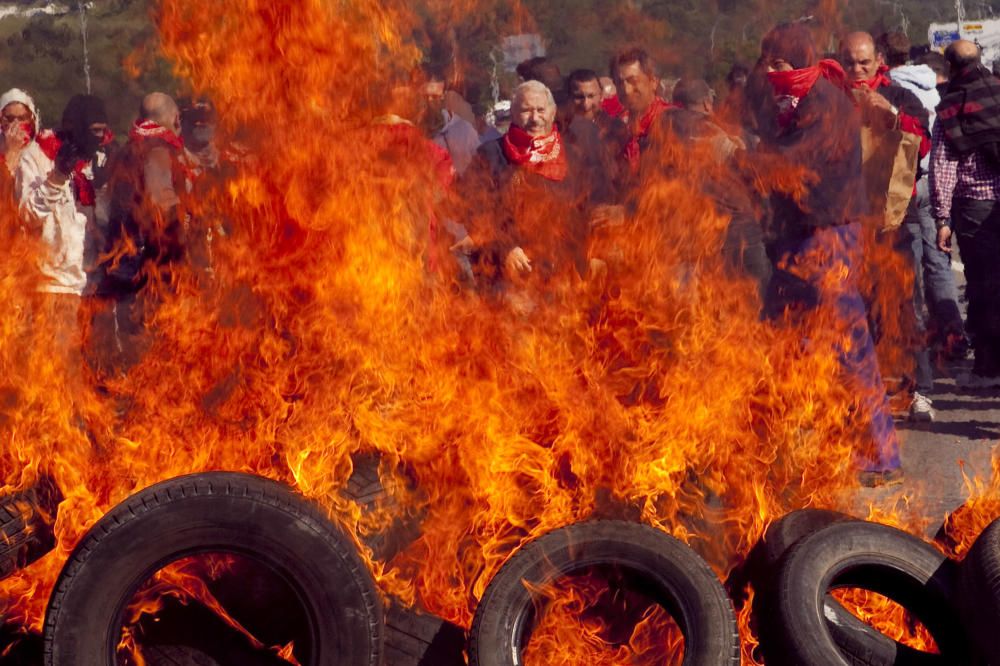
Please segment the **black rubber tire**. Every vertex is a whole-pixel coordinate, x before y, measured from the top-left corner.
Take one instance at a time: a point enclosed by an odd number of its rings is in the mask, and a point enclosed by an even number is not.
[[[984,658],[991,664],[1000,664],[1000,584],[1000,518],[986,528],[978,537],[960,567],[960,603],[963,617],[971,638]]]
[[[782,558],[777,579],[774,619],[783,629],[779,636],[780,643],[767,652],[769,666],[853,666],[881,663],[877,645],[867,642],[873,630],[866,630],[854,640],[838,643],[831,632],[823,600],[832,588],[857,587],[881,594],[901,604],[925,624],[935,639],[942,654],[937,664],[972,664],[963,628],[958,620],[955,599],[957,576],[955,564],[929,544],[903,531],[875,523],[849,521],[833,523],[803,538]]]
[[[58,505],[62,497],[57,487],[51,479],[44,477],[34,486],[26,490],[0,498],[0,579],[35,561],[50,551],[56,545],[53,530]]]
[[[172,478],[133,495],[106,514],[77,545],[63,569],[50,596],[44,627],[46,666],[110,666],[116,664],[115,648],[120,636],[123,610],[141,583],[165,565],[180,558],[207,552],[234,552],[270,566],[293,589],[303,607],[309,626],[302,629],[312,654],[297,656],[304,666],[377,666],[382,662],[384,610],[371,575],[352,542],[337,530],[320,509],[281,483],[241,473],[211,472]]]
[[[521,653],[529,633],[528,622],[534,611],[534,595],[527,589],[547,586],[572,573],[597,565],[612,565],[639,575],[651,586],[644,591],[657,599],[669,612],[682,631],[685,641],[684,666],[737,666],[740,662],[740,642],[731,602],[717,576],[701,558],[686,545],[663,532],[641,524],[618,521],[595,521],[575,524],[549,533],[524,546],[506,562],[488,586],[477,609],[470,632],[470,665],[475,666],[513,666],[522,664]]]
[[[782,557],[797,543],[811,534],[831,524],[859,520],[846,514],[828,510],[810,508],[790,512],[770,525],[761,541],[753,548],[748,556],[744,575],[754,587],[754,622],[763,655],[783,649],[782,634],[785,628],[775,621],[777,590],[777,577]],[[827,594],[824,599],[824,613],[830,633],[844,656],[866,666],[948,666],[941,656],[916,650],[893,640],[858,619],[831,596]],[[770,661],[780,661],[779,655]]]
[[[172,645],[156,645],[143,648],[142,653],[149,666],[220,666],[218,662],[196,649],[184,646]]]

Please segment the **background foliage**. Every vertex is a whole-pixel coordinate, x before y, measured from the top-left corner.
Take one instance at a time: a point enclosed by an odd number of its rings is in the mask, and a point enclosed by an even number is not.
[[[953,0],[417,0],[414,4],[413,35],[429,63],[469,82],[472,101],[489,99],[489,80],[500,36],[533,30],[544,35],[549,52],[566,72],[581,66],[604,72],[609,54],[625,43],[643,43],[664,65],[665,73],[675,76],[703,76],[712,81],[722,80],[733,61],[752,62],[762,33],[779,21],[811,16],[828,48],[834,48],[836,34],[851,29],[905,29],[915,44],[925,43],[928,23],[953,18]],[[0,88],[23,87],[34,94],[47,124],[56,123],[70,95],[84,90],[81,26],[75,0],[62,0],[67,14],[23,16],[24,10],[54,4],[49,0],[0,3]],[[107,100],[114,127],[121,133],[131,121],[143,93],[154,90],[177,91],[168,66],[158,57],[155,31],[151,17],[157,0],[91,0],[88,4],[88,33],[93,92]],[[991,17],[1000,7],[1000,1],[965,3],[969,18]],[[21,14],[3,14],[16,7]]]

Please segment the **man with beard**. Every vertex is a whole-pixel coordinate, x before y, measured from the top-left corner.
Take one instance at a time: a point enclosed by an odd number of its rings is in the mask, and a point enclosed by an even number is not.
[[[648,149],[658,133],[657,122],[666,110],[674,107],[658,95],[660,81],[655,62],[645,51],[639,48],[629,48],[617,53],[612,57],[609,68],[618,92],[619,99],[625,110],[621,117],[629,129],[630,138],[622,155],[633,173],[639,170],[640,156]]]
[[[502,291],[513,284],[525,286],[530,275],[534,287],[547,289],[557,277],[566,277],[573,268],[581,275],[586,272],[585,245],[587,227],[580,210],[586,194],[581,178],[577,153],[565,141],[555,124],[557,109],[555,100],[547,87],[538,81],[528,81],[515,88],[512,100],[512,126],[503,138],[483,145],[480,150],[481,161],[479,177],[486,180],[478,189],[496,191],[501,200],[485,207],[485,215],[497,210],[505,211],[501,220],[481,219],[472,222],[472,233],[468,243],[479,250],[481,270],[494,271],[492,286]],[[518,310],[524,312],[534,307],[531,298],[520,291],[503,295]]]
[[[438,146],[448,151],[457,175],[461,176],[473,161],[480,144],[479,134],[474,126],[464,119],[448,110],[445,105],[445,83],[441,75],[431,72],[422,88],[424,105],[420,112],[419,124],[429,138]]]
[[[765,73],[769,89],[754,101],[760,117],[763,157],[778,170],[802,174],[795,180],[806,185],[803,192],[775,192],[771,198],[772,219],[768,252],[775,264],[766,305],[767,314],[774,319],[785,318],[794,323],[805,312],[818,311],[834,327],[835,347],[850,394],[856,396],[856,417],[864,422],[871,445],[856,453],[863,483],[876,486],[901,480],[899,447],[867,322],[865,305],[857,286],[853,266],[860,254],[860,217],[864,210],[859,116],[844,88],[847,84],[842,68],[835,61],[819,60],[810,30],[802,24],[780,24],[763,38],[757,73]]]
[[[973,373],[959,380],[969,388],[991,388],[1000,387],[1000,255],[1000,103],[1000,82],[981,64],[979,47],[973,42],[960,40],[949,45],[945,53],[950,65],[950,83],[938,109],[938,118],[934,128],[930,172],[932,206],[938,229],[938,242],[941,249],[949,252],[953,235],[957,238],[965,265],[966,289],[969,304],[966,324],[975,354]]]

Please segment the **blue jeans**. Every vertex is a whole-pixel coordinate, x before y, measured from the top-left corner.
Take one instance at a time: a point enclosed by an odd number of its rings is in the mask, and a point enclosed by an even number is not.
[[[939,337],[943,338],[950,334],[964,336],[965,330],[958,302],[958,292],[949,254],[940,250],[937,245],[937,231],[931,207],[928,180],[926,176],[917,181],[917,193],[911,203],[904,222],[913,237],[912,246],[915,263],[916,298],[920,298],[919,302],[915,300],[915,306],[923,310],[925,303],[930,313],[930,320],[924,320],[929,330],[936,331]]]
[[[765,302],[765,314],[771,318],[777,318],[795,310],[828,309],[850,340],[846,344],[838,343],[836,348],[845,380],[852,394],[857,396],[860,417],[869,419],[868,428],[873,446],[871,450],[857,453],[857,463],[862,471],[885,471],[900,468],[899,446],[867,321],[866,307],[857,286],[852,267],[853,259],[861,255],[860,224],[855,223],[835,227],[816,229],[803,238],[785,239],[772,243],[769,248],[775,267]],[[830,280],[831,276],[839,273],[845,275],[844,279]]]

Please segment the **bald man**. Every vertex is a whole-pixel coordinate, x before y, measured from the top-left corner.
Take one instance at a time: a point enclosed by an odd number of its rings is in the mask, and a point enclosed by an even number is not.
[[[1000,388],[1000,225],[1000,82],[981,64],[979,46],[964,39],[950,44],[945,53],[950,66],[949,86],[938,108],[938,119],[934,129],[930,174],[932,207],[938,230],[938,244],[944,250],[949,252],[953,236],[957,238],[965,265],[966,291],[969,303],[966,326],[975,354],[973,373],[959,378],[969,388]]]
[[[107,305],[96,317],[111,313],[116,348],[123,351],[122,357],[109,361],[118,372],[136,360],[136,350],[142,348],[144,315],[155,301],[146,298],[144,288],[149,281],[169,283],[170,267],[185,256],[185,227],[188,216],[183,200],[190,188],[182,161],[184,145],[180,135],[180,114],[176,102],[167,94],[156,92],[145,97],[129,133],[129,142],[118,153],[109,182],[110,198],[108,227],[97,294]]]

